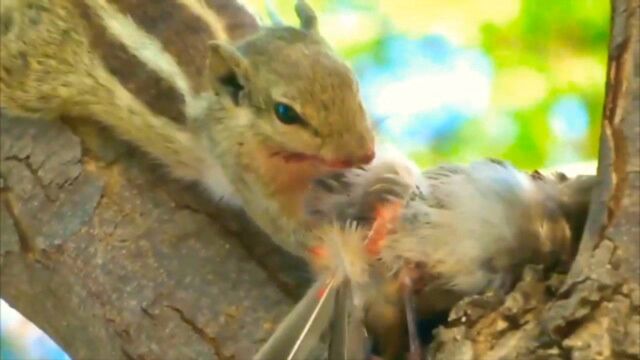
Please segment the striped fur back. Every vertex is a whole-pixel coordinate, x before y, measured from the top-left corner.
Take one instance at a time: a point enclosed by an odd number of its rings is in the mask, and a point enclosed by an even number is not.
[[[206,88],[206,70],[208,54],[207,43],[212,40],[237,41],[257,31],[258,27],[257,19],[242,5],[235,0],[71,0],[84,20],[92,50],[112,75],[116,77],[125,88],[155,113],[180,124],[185,123],[187,118],[198,116],[207,103],[200,95]]]

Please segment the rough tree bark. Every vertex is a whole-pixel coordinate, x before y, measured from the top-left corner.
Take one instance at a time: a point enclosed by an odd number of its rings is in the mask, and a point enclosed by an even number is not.
[[[1,297],[40,327],[76,359],[248,359],[296,300],[308,279],[303,264],[277,249],[243,214],[212,203],[197,188],[171,181],[143,155],[109,135],[104,129],[50,123],[3,118],[0,122],[0,225]],[[540,270],[531,266],[512,294],[503,302],[488,295],[467,299],[452,310],[449,323],[438,330],[428,352],[434,359],[593,358],[638,358],[640,354],[640,58],[640,0],[614,0],[606,101],[598,173],[603,182],[592,198],[592,207],[578,257],[568,275],[545,278]]]
[[[295,274],[287,276],[287,268],[303,270],[299,263],[280,251],[241,214],[218,207],[195,189],[171,182],[134,150],[111,138],[97,155],[82,147],[81,141],[64,124],[3,118],[0,124],[2,152],[1,265],[1,297],[44,330],[75,359],[187,359],[248,358],[293,303],[282,291],[295,295]]]

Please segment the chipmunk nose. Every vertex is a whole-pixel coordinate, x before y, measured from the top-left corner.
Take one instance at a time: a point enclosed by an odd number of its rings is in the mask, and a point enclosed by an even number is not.
[[[359,160],[357,165],[366,165],[372,162],[375,157],[375,149],[372,148]]]
[[[335,137],[333,142],[327,143],[325,148],[322,149],[322,158],[331,160],[328,162],[330,167],[339,168],[347,168],[366,165],[372,162],[375,156],[376,144],[372,131],[365,130],[354,133],[342,133]]]

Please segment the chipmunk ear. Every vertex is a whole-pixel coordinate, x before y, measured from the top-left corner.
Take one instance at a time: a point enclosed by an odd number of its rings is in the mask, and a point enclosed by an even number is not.
[[[311,7],[306,1],[302,0],[298,0],[295,5],[295,10],[296,14],[300,21],[300,28],[303,30],[314,33],[318,33],[318,23],[317,16],[314,11]]]
[[[221,42],[214,41],[209,43],[210,50],[208,67],[211,84],[213,89],[217,95],[228,97],[238,106],[242,94],[245,90],[249,75],[248,64],[246,60],[236,49],[229,45]]]

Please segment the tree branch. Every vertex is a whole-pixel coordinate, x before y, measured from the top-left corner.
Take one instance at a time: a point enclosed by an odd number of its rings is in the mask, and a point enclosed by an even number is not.
[[[172,358],[179,359],[226,358],[230,355],[245,359],[261,344],[292,303],[279,289],[289,290],[294,295],[300,281],[280,270],[287,266],[303,274],[301,264],[280,251],[240,213],[218,207],[195,189],[170,181],[134,150],[104,134],[104,149],[120,151],[116,159],[106,164],[107,154],[97,154],[82,148],[79,139],[63,124],[5,118],[0,121],[2,150],[1,267],[2,297],[51,336],[75,359],[92,358]],[[264,268],[257,265],[255,257],[263,259]]]

